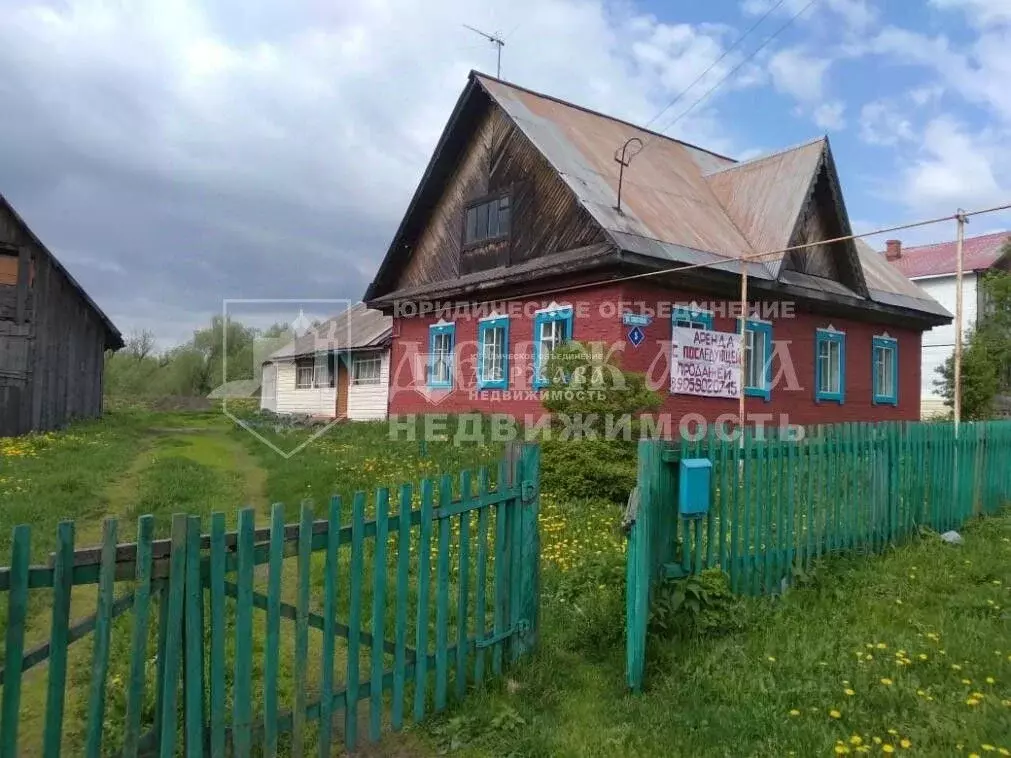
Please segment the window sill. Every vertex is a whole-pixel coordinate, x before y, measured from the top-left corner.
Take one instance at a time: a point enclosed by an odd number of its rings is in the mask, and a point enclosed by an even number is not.
[[[888,397],[880,396],[875,396],[872,401],[873,405],[893,406],[897,406],[897,398]]]
[[[757,397],[762,399],[768,403],[771,399],[771,390],[764,389],[756,387],[745,387],[744,393],[746,397]]]
[[[844,405],[844,399],[842,395],[838,394],[823,394],[815,396],[815,403],[835,403],[840,405]]]

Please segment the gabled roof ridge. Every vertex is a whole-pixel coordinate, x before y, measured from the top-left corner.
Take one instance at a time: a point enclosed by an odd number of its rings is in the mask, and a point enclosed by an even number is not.
[[[707,153],[721,159],[738,163],[736,159],[730,157],[701,146],[650,129],[626,120],[544,93],[472,69],[470,73],[471,79],[484,79],[584,112],[588,114],[630,127],[642,132],[671,142]]]
[[[768,153],[756,157],[748,160],[735,162],[734,165],[723,167],[703,174],[704,178],[708,178],[721,173],[732,171],[736,169],[753,166],[764,161],[779,157],[790,152],[794,152],[818,143],[823,143],[827,142],[827,136],[823,135],[804,142]]]

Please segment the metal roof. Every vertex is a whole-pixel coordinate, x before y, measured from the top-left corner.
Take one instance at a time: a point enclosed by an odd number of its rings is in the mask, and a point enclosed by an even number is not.
[[[914,309],[944,317],[953,318],[951,314],[924,290],[906,277],[892,266],[883,255],[877,252],[861,239],[856,239],[856,247],[871,299],[880,303]]]
[[[907,277],[915,279],[921,277],[954,274],[957,268],[956,253],[956,241],[952,241],[922,246],[903,248],[899,259],[888,261],[891,265]],[[963,242],[963,266],[965,271],[979,271],[989,269],[1000,259],[1004,245],[1011,241],[1011,232],[1005,231],[997,233],[965,238]]]
[[[611,118],[483,76],[477,76],[482,85],[547,159],[599,224],[607,231],[634,235],[732,259],[754,251],[750,243],[734,225],[703,176],[703,166],[732,165],[731,161]],[[615,149],[634,136],[645,144],[624,174],[621,211],[616,210],[619,165],[614,159]]]
[[[345,351],[382,347],[389,343],[392,332],[392,317],[384,315],[381,311],[368,308],[364,303],[358,303],[295,339],[270,355],[265,362],[314,354],[321,351]]]
[[[787,248],[824,171],[839,219],[840,237],[851,233],[827,137],[742,163],[603,114],[472,71],[470,79],[443,133],[427,170],[365,299],[378,304],[417,295],[473,292],[515,282],[516,267],[475,272],[462,287],[461,277],[416,288],[390,290],[391,274],[410,252],[409,231],[427,222],[425,215],[447,182],[458,151],[470,136],[468,124],[481,90],[505,113],[547,161],[613,243],[612,263],[630,262],[675,268],[681,263],[738,275],[741,257]],[[784,270],[782,254],[748,262],[749,277],[818,291],[824,296],[863,300],[915,310],[932,322],[951,316],[920,289],[881,270],[882,258],[847,243],[841,267],[853,273],[842,283],[819,276]],[[614,151],[635,136],[645,145],[624,172],[621,209],[616,209],[619,168]],[[534,265],[546,269],[565,260],[571,269],[600,265],[600,256],[588,256],[583,267],[577,250],[574,261],[559,252]]]
[[[709,174],[706,178],[715,195],[732,221],[757,251],[777,251],[788,247],[799,216],[807,200],[826,149],[826,139],[822,137],[799,146],[724,168]],[[783,253],[773,256],[764,257],[762,261],[773,275],[778,274]]]

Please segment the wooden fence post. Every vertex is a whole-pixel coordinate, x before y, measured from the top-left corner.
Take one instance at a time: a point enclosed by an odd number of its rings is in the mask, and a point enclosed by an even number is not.
[[[627,553],[626,575],[626,678],[628,687],[634,692],[641,692],[645,667],[645,655],[651,581],[654,573],[653,538],[659,490],[659,481],[662,465],[660,441],[640,439],[638,451],[638,502],[637,511],[629,516],[632,520]]]
[[[519,482],[521,496],[518,511],[521,522],[521,542],[514,548],[520,550],[520,600],[516,612],[516,622],[520,627],[520,633],[517,639],[517,655],[524,655],[530,652],[537,646],[539,625],[540,545],[538,524],[540,485],[540,447],[536,444],[526,444],[521,447]]]

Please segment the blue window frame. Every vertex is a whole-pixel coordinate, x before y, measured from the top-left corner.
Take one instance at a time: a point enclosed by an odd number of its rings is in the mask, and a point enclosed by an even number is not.
[[[748,319],[745,327],[743,348],[744,356],[744,370],[743,375],[745,396],[760,397],[767,401],[771,399],[772,376],[771,371],[773,348],[772,323]],[[740,329],[740,320],[738,319],[736,328]]]
[[[672,313],[672,326],[679,327],[685,327],[709,330],[713,330],[713,316],[712,312],[703,310],[693,307],[687,307],[677,306]]]
[[[872,373],[873,403],[881,405],[897,405],[898,393],[898,344],[896,339],[884,335],[872,337]]]
[[[482,319],[479,323],[478,356],[477,376],[479,389],[504,389],[508,388],[509,368],[509,319],[505,316],[493,316]]]
[[[428,387],[448,389],[453,387],[455,336],[455,323],[438,323],[429,327],[429,342]]]
[[[817,329],[816,334],[815,365],[815,402],[836,402],[843,405],[845,398],[845,333],[829,329]]]
[[[565,306],[542,311],[535,314],[534,330],[534,364],[533,387],[539,389],[547,386],[550,382],[545,372],[550,354],[560,345],[573,339],[573,312],[571,306]]]

